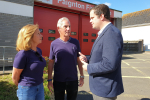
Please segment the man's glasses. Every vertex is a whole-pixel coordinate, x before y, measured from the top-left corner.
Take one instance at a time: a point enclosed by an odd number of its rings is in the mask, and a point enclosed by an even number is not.
[[[43,58],[41,56],[38,52],[35,52],[36,56],[40,57],[39,58],[39,60],[43,62]]]

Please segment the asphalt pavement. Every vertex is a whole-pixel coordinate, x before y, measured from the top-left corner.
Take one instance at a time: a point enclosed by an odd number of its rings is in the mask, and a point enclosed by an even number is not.
[[[118,96],[117,100],[150,100],[150,52],[145,52],[143,53],[137,53],[123,54],[122,63],[122,73],[124,89],[124,93]],[[90,91],[89,86],[89,82],[88,73],[84,71],[85,79],[84,78],[84,83],[85,83],[83,87],[79,87],[78,95],[77,100],[93,100],[92,93]]]

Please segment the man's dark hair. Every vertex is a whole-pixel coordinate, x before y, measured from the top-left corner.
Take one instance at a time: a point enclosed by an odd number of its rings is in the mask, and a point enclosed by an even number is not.
[[[91,8],[90,11],[90,13],[93,9],[94,10],[94,14],[98,16],[99,17],[102,15],[100,14],[104,14],[104,17],[109,20],[110,20],[110,10],[108,6],[104,4],[100,4],[98,5],[97,5]]]

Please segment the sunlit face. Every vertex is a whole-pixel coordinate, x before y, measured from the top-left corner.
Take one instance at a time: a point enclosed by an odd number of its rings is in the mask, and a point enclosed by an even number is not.
[[[90,23],[92,24],[92,28],[95,29],[100,30],[100,25],[101,21],[99,16],[98,18],[98,16],[94,14],[94,10],[91,10],[90,15]]]
[[[67,37],[69,37],[71,30],[70,22],[67,20],[63,20],[63,24],[61,28],[58,27],[58,30],[60,34],[60,36]]]
[[[32,43],[37,44],[37,45],[41,43],[42,43],[42,39],[43,35],[40,33],[39,28],[37,29],[36,30],[33,35],[32,39]]]

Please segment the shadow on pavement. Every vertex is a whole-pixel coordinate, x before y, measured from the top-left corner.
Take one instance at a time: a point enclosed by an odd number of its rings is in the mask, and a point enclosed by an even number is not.
[[[75,100],[93,100],[93,98],[92,94],[89,93],[85,91],[79,91],[77,97],[77,99]]]
[[[143,98],[140,100],[150,100],[150,98]]]
[[[122,57],[122,60],[129,59],[134,59],[136,58],[130,57]]]

